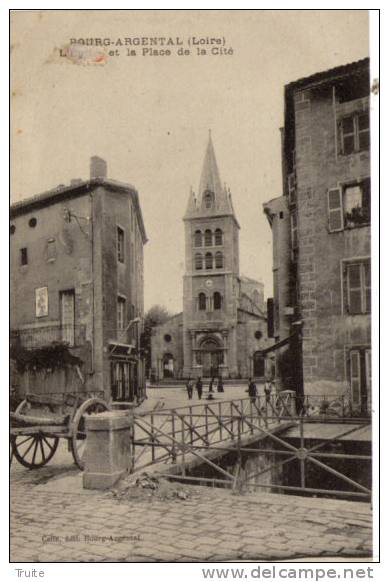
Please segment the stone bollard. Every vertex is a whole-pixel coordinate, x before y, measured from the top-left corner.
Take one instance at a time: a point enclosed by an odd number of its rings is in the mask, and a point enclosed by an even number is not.
[[[105,412],[89,416],[85,416],[87,436],[85,455],[85,469],[83,475],[83,487],[87,489],[106,489],[112,486],[124,475],[130,470],[132,459],[132,444],[133,410],[119,410]]]

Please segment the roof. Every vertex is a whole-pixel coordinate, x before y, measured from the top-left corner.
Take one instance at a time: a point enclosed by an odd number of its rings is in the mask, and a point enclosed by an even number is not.
[[[146,233],[137,190],[132,185],[109,179],[96,178],[86,181],[79,181],[68,186],[59,186],[55,188],[17,202],[11,205],[10,210],[10,219],[15,218],[33,210],[35,210],[66,200],[78,197],[92,192],[99,187],[103,187],[110,191],[128,194],[132,197],[137,215],[142,237],[144,243],[148,241]]]
[[[369,57],[343,65],[324,71],[318,72],[309,76],[301,78],[286,85],[285,90],[289,92],[290,91],[315,85],[322,83],[324,81],[332,81],[349,75],[360,70],[364,70],[369,67]]]
[[[211,133],[209,131],[209,137],[203,163],[198,193],[197,198],[192,190],[189,196],[186,213],[184,219],[212,217],[230,215],[236,220],[230,191],[222,184],[216,159]],[[206,208],[203,195],[209,190],[214,196],[214,202],[211,208]]]

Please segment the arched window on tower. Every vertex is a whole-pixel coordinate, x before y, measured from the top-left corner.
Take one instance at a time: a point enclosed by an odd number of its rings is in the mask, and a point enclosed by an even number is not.
[[[204,235],[204,240],[205,246],[212,246],[212,231],[208,229],[206,229]]]
[[[195,247],[201,247],[202,245],[202,233],[200,230],[196,230],[195,232],[194,239],[194,243]]]
[[[202,253],[196,253],[195,258],[195,269],[197,270],[201,270],[203,267],[203,258],[201,254]]]
[[[222,307],[222,296],[219,292],[215,292],[213,296],[213,304],[214,310],[220,310]]]
[[[223,244],[223,233],[221,229],[216,229],[215,232],[215,245],[219,246]]]
[[[198,309],[201,310],[206,310],[206,295],[203,293],[199,293],[198,298]]]
[[[224,265],[223,254],[222,252],[217,252],[215,256],[215,267],[218,268],[223,268]]]
[[[208,209],[212,207],[214,198],[214,194],[210,190],[206,190],[204,193],[203,197],[205,205],[206,208]]]
[[[213,257],[212,253],[208,252],[205,256],[205,268],[208,269],[212,269],[213,267]]]

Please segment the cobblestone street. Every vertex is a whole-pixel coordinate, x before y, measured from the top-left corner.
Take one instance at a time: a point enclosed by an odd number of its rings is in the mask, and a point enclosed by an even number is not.
[[[58,462],[65,456],[59,455],[57,463],[37,471],[29,471],[16,465],[12,467],[11,498],[11,558],[13,562],[90,561],[207,561],[246,560],[265,561],[328,556],[336,558],[365,558],[371,556],[371,512],[367,504],[266,494],[235,496],[230,491],[203,487],[188,487],[189,497],[183,500],[135,499],[131,501],[119,501],[109,493],[87,492],[81,488],[81,474],[69,465]]]

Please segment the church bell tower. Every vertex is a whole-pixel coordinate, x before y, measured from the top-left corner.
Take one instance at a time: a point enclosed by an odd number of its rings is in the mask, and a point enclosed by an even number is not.
[[[183,289],[183,319],[184,377],[237,376],[237,314],[239,294],[239,226],[233,207],[231,193],[221,181],[215,155],[211,134],[210,132],[204,159],[197,197],[191,189],[185,215],[183,219],[185,227],[185,269]]]

